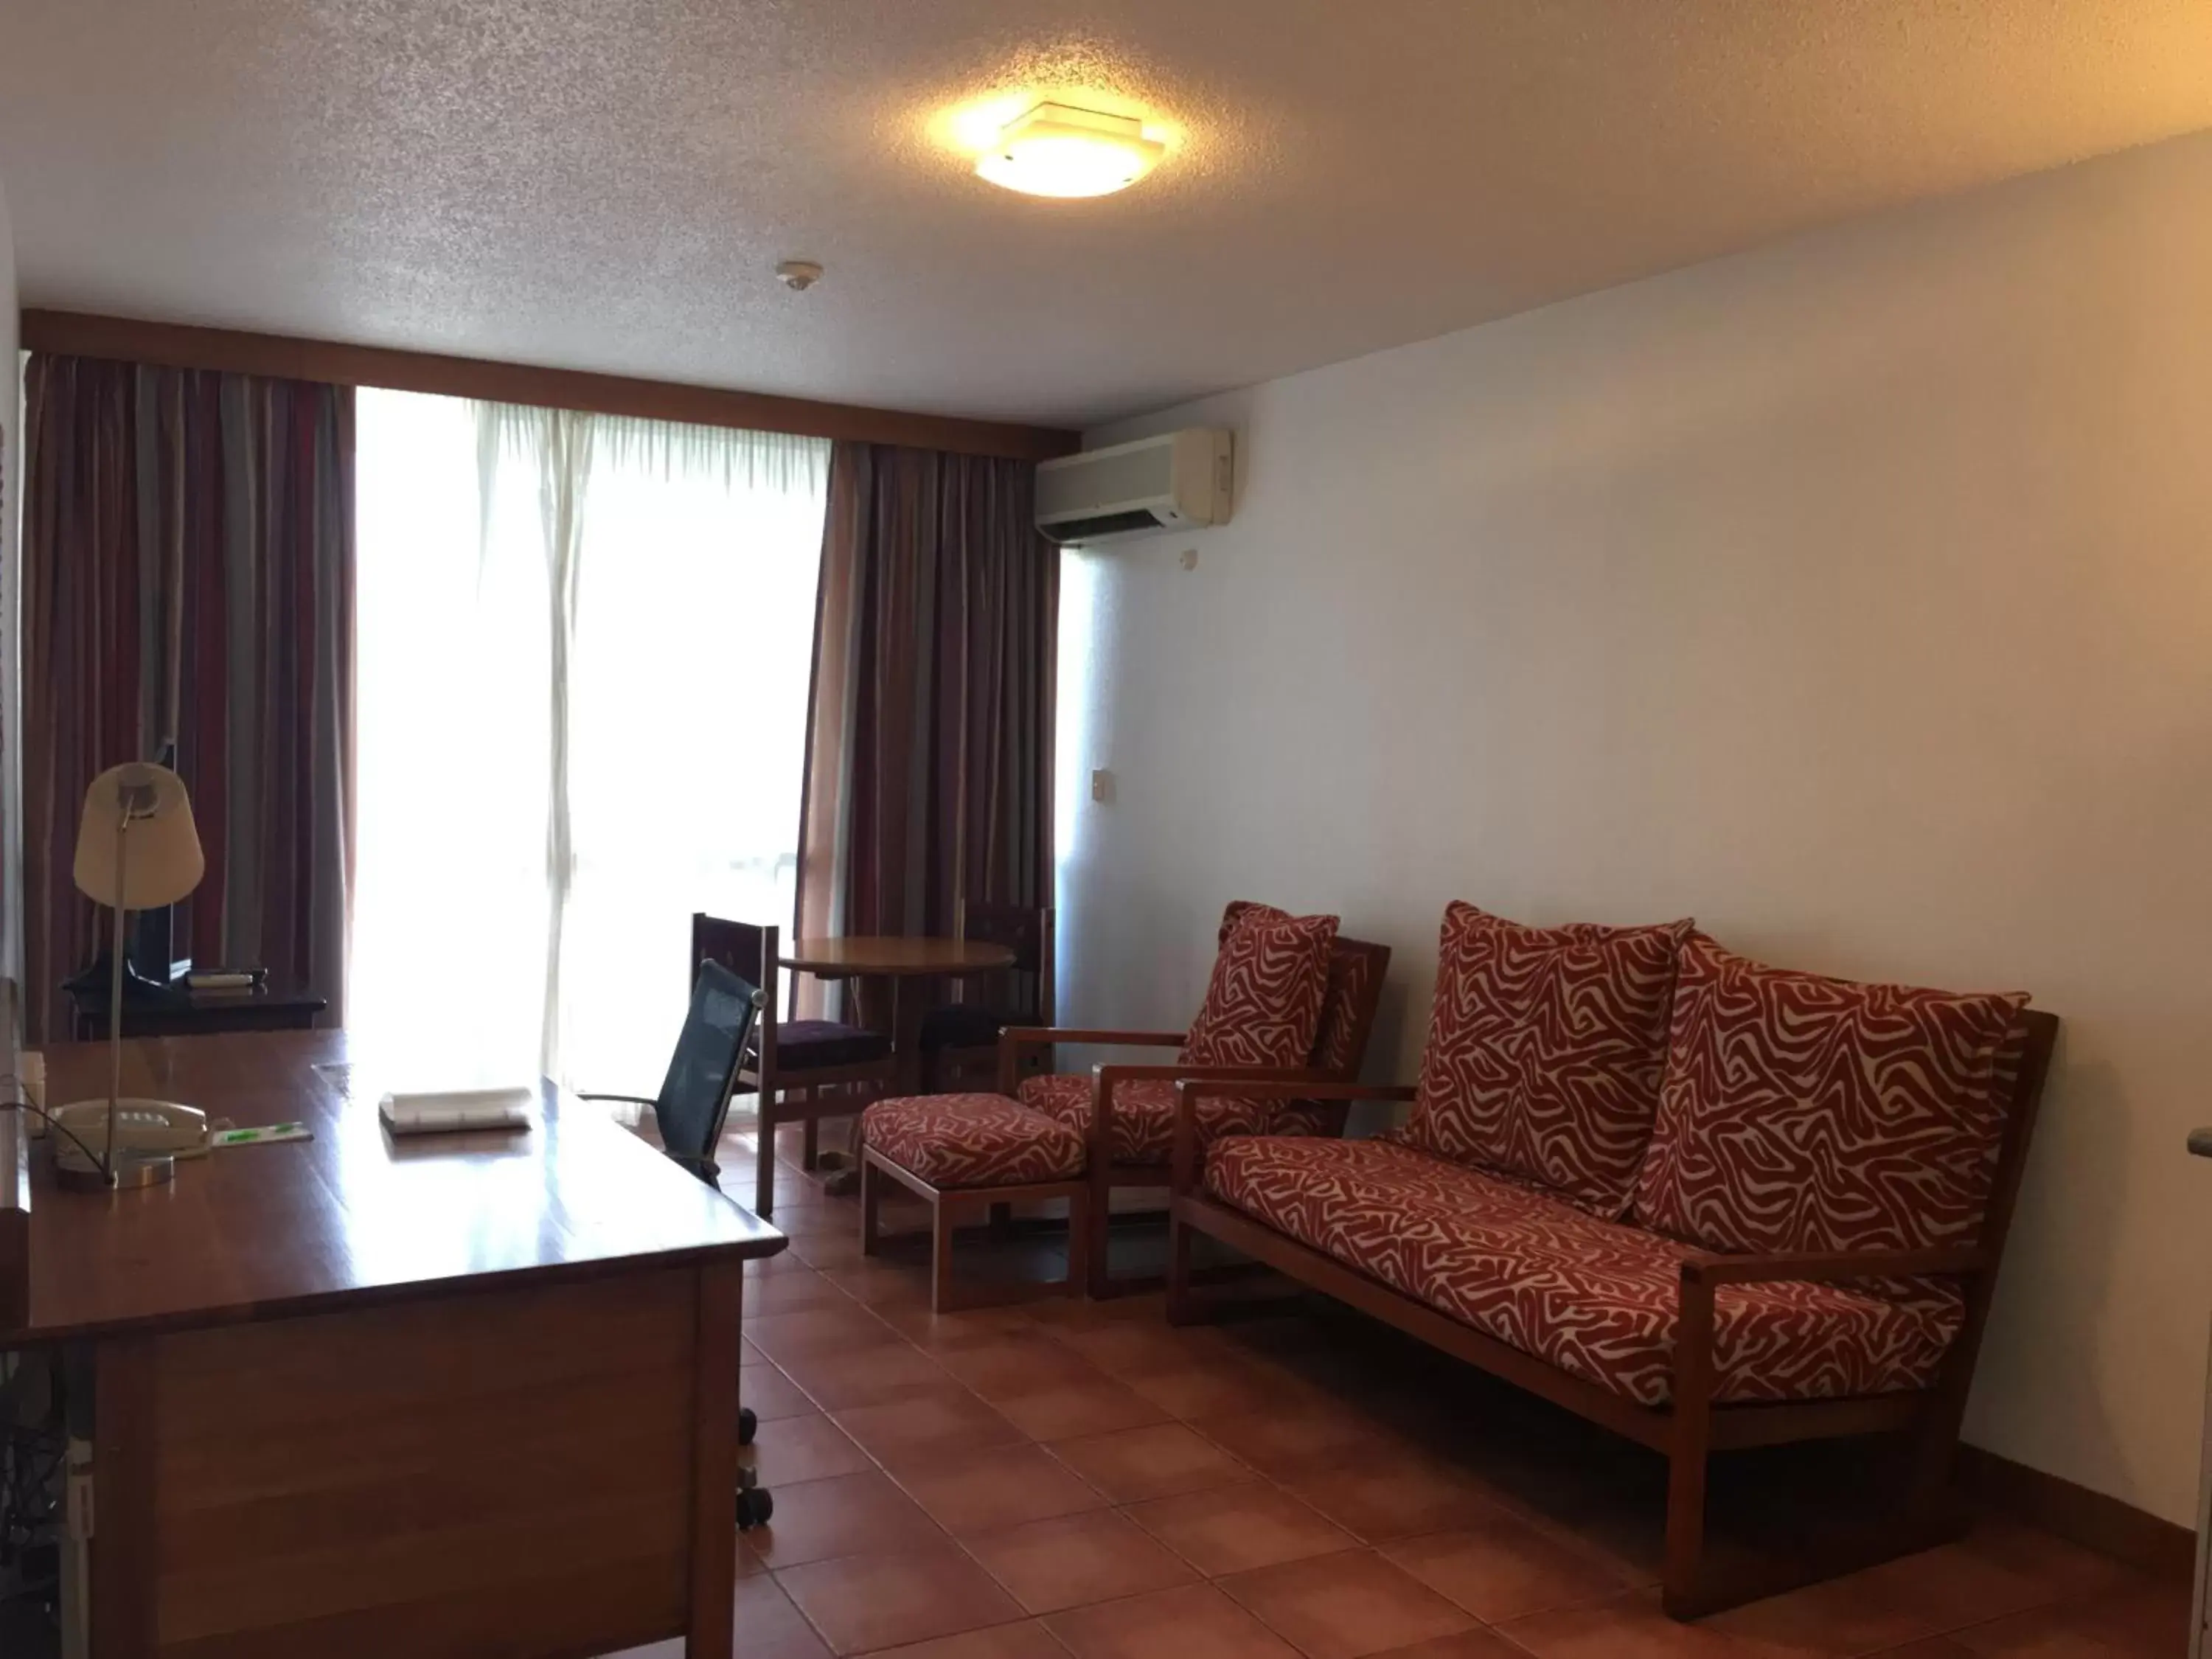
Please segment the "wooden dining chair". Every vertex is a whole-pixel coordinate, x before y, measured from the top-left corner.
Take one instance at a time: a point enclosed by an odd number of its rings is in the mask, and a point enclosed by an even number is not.
[[[695,914],[692,927],[692,963],[714,961],[758,985],[764,999],[748,1059],[740,1070],[738,1088],[757,1096],[759,1126],[755,1211],[765,1219],[774,1213],[775,1131],[781,1123],[797,1121],[805,1125],[802,1166],[811,1170],[817,1163],[820,1119],[855,1115],[871,1102],[891,1092],[896,1073],[891,1043],[887,1035],[836,1021],[782,1018],[779,928]]]
[[[920,1041],[925,1090],[930,1093],[990,1091],[999,1084],[999,1033],[1006,1027],[1049,1027],[1053,1023],[1054,960],[1054,912],[1048,907],[963,902],[959,936],[968,940],[1005,945],[1015,957],[1007,969],[958,981],[954,1000],[928,1010],[921,1023]],[[1049,1071],[1050,1050],[1024,1051],[1034,1070]]]

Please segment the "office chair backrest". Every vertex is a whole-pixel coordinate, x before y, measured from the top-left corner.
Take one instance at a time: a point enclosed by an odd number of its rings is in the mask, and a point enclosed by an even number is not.
[[[717,1174],[713,1156],[723,1130],[741,1062],[762,1000],[755,987],[711,958],[699,964],[687,1018],[653,1108],[659,1134],[667,1154],[711,1182]]]

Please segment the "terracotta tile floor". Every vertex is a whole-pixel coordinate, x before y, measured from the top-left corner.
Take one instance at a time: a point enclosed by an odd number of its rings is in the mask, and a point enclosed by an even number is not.
[[[747,1277],[744,1399],[763,1419],[753,1457],[776,1503],[775,1524],[739,1538],[737,1654],[747,1659],[895,1653],[904,1659],[2180,1659],[2187,1587],[2158,1581],[2047,1535],[1992,1519],[1960,1543],[1684,1626],[1659,1614],[1655,1588],[1664,1469],[1647,1454],[1323,1303],[1287,1297],[1261,1316],[1190,1331],[1166,1327],[1156,1297],[1097,1304],[1054,1299],[939,1318],[928,1313],[921,1241],[894,1241],[885,1260],[859,1257],[856,1209],[796,1170],[796,1138],[779,1156],[777,1217],[793,1243]],[[1057,1243],[1035,1239],[963,1255],[983,1273],[1042,1279],[1062,1271]],[[750,1194],[753,1141],[738,1134],[723,1149],[725,1188]],[[682,1644],[665,1642],[622,1659],[674,1659]],[[920,1218],[890,1207],[893,1227]]]

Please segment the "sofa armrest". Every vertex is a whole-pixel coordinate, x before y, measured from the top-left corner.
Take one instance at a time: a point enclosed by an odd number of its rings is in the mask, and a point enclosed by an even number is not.
[[[1017,1093],[1023,1051],[1058,1043],[1141,1047],[1181,1047],[1188,1033],[1086,1028],[1008,1027],[1000,1030],[999,1091],[1011,1097]]]
[[[1300,1080],[1237,1079],[1210,1081],[1188,1071],[1178,1070],[1174,1147],[1170,1171],[1170,1196],[1183,1196],[1195,1192],[1199,1167],[1195,1109],[1199,1096],[1276,1101],[1296,1100],[1412,1102],[1417,1096],[1414,1085],[1367,1085],[1317,1076]]]
[[[1702,1253],[1685,1259],[1680,1266],[1682,1283],[1715,1286],[1735,1284],[1785,1282],[1825,1283],[1872,1279],[1966,1275],[1982,1272],[1990,1265],[1988,1254],[1978,1247],[1962,1246],[1923,1249],[1845,1253],[1796,1252],[1742,1256]]]

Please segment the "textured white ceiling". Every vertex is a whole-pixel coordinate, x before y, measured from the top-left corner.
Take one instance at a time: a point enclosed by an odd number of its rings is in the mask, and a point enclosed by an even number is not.
[[[1079,425],[1465,325],[1855,213],[2212,125],[2212,0],[0,0],[0,173],[9,180],[25,303],[250,328],[913,408]],[[982,184],[931,131],[937,111],[993,92],[1086,88],[1140,103],[1182,128],[1176,154],[1127,195],[1076,204],[1021,198]],[[780,289],[771,267],[787,255],[822,259],[829,276],[804,296]]]

